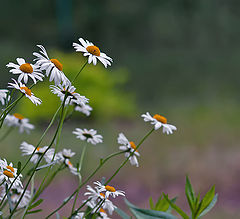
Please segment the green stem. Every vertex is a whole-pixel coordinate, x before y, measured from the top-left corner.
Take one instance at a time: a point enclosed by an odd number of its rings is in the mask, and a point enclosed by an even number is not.
[[[126,152],[122,151],[120,152],[114,153],[110,155],[106,158],[102,160],[101,158],[100,163],[98,166],[92,173],[92,174],[89,175],[85,181],[81,183],[73,193],[66,199],[65,200],[61,205],[47,216],[46,219],[50,217],[57,212],[68,203],[77,192],[80,189],[89,181],[108,160],[120,154],[124,153]]]
[[[136,147],[134,151],[130,153],[130,154],[126,159],[114,173],[106,182],[105,185],[109,183],[117,174],[123,166],[127,163],[130,158],[134,153],[146,139],[155,129],[153,128],[152,130],[145,135]]]
[[[87,65],[88,61],[89,60],[87,60],[80,70],[71,82],[73,85],[74,82],[80,74],[86,65]]]
[[[29,163],[31,159],[38,147],[41,143],[46,134],[54,122],[58,113],[62,106],[60,106],[55,113],[50,123],[44,132],[35,148],[33,152],[30,156],[27,161],[23,167],[19,172],[13,181],[10,185],[9,189],[11,189],[12,186],[18,177],[26,167],[28,163]],[[4,197],[0,203],[0,207],[2,204],[4,199],[7,195],[7,192]]]
[[[44,156],[49,149],[50,149],[54,142],[57,136],[61,123],[63,119],[63,113],[65,104],[65,100],[67,99],[65,98],[62,105],[62,112],[61,114],[59,123],[53,138],[51,142],[48,147],[41,156],[35,166],[33,172],[30,177],[26,185],[22,194],[14,208],[9,217],[11,218],[12,214],[13,215],[22,199],[30,182],[32,177]],[[66,97],[66,95],[64,96]]]
[[[86,146],[88,145],[85,144],[82,151],[80,160],[78,169],[79,177],[79,184],[81,184],[81,179],[82,179],[80,175],[80,172],[82,168],[82,165],[86,150]],[[78,189],[77,193],[76,193],[72,208],[72,214],[74,211],[76,203],[79,193],[80,189]]]

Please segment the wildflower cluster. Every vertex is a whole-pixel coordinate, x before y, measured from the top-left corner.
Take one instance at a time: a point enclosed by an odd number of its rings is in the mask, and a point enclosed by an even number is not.
[[[115,146],[120,148],[116,153],[112,154],[101,160],[99,166],[88,176],[82,176],[82,167],[87,144],[96,145],[103,142],[103,136],[99,134],[95,129],[87,129],[83,127],[72,130],[72,134],[84,144],[78,164],[74,165],[71,158],[77,154],[70,149],[64,148],[60,149],[59,139],[64,122],[68,115],[68,109],[71,107],[76,111],[84,114],[89,117],[93,109],[89,105],[89,99],[78,92],[74,86],[74,83],[86,65],[93,63],[95,66],[99,60],[106,68],[112,65],[113,60],[92,43],[87,40],[80,38],[79,43],[72,43],[76,52],[82,52],[87,59],[85,64],[71,81],[64,72],[64,67],[60,61],[54,57],[50,58],[47,51],[43,45],[37,45],[39,52],[33,52],[34,59],[31,63],[22,58],[17,58],[15,63],[11,62],[7,64],[10,73],[18,78],[12,78],[8,85],[8,89],[0,89],[0,101],[3,107],[0,117],[0,129],[4,126],[10,129],[19,128],[20,133],[32,131],[35,127],[27,118],[17,112],[12,112],[17,104],[24,96],[37,106],[41,104],[42,100],[36,96],[32,91],[39,83],[43,83],[47,77],[51,83],[49,91],[60,98],[61,103],[48,126],[41,137],[39,141],[33,144],[26,141],[21,143],[19,148],[23,156],[26,156],[26,161],[24,165],[18,162],[18,169],[13,167],[12,163],[8,164],[6,159],[0,159],[0,185],[1,183],[0,208],[2,209],[9,203],[10,212],[7,216],[10,218],[16,215],[16,212],[22,211],[22,218],[31,213],[36,213],[39,211],[30,211],[41,203],[39,197],[42,193],[62,170],[66,169],[72,173],[78,180],[79,184],[71,195],[69,195],[59,207],[51,212],[47,217],[48,218],[55,214],[71,200],[73,200],[72,210],[69,214],[69,218],[87,218],[88,215],[95,215],[96,218],[110,218],[117,207],[112,200],[119,196],[125,196],[125,192],[117,189],[111,185],[111,181],[124,165],[129,161],[131,165],[138,167],[141,165],[139,161],[140,155],[139,148],[147,137],[154,131],[162,128],[162,132],[168,134],[172,134],[176,127],[167,123],[167,119],[163,116],[158,114],[151,116],[148,112],[142,115],[145,122],[151,122],[152,128],[140,142],[136,143],[126,137],[123,133],[119,133]],[[87,191],[83,194],[86,196],[86,200],[80,200],[82,204],[77,207],[79,193],[84,185],[88,184],[102,166],[109,160],[123,153],[125,158],[118,168],[108,180],[94,181],[94,187],[87,185]],[[58,124],[52,139],[48,144],[42,146],[42,141],[49,129],[54,123]],[[47,169],[44,179],[41,180],[40,186],[36,186],[34,182],[34,177],[39,169]],[[29,172],[23,178],[22,174],[24,169],[30,167]],[[13,94],[16,91],[20,92],[20,96],[15,98]],[[31,191],[27,190],[29,184],[31,184]]]

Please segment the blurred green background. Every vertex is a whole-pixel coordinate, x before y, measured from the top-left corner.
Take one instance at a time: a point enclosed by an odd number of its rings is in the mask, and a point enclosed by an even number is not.
[[[114,60],[113,66],[106,69],[100,64],[95,67],[90,65],[83,71],[76,86],[81,94],[90,98],[90,105],[94,108],[92,117],[88,118],[75,113],[73,122],[69,121],[64,128],[61,147],[73,148],[80,153],[81,149],[80,143],[70,134],[75,127],[97,128],[104,137],[105,143],[98,147],[90,147],[86,161],[87,166],[83,176],[88,174],[99,161],[95,159],[117,150],[116,140],[118,132],[124,132],[128,138],[137,141],[149,130],[149,125],[144,123],[140,117],[141,113],[148,111],[153,114],[158,113],[165,115],[169,122],[177,126],[178,130],[173,136],[165,136],[155,133],[140,150],[141,155],[139,168],[130,167],[124,169],[114,181],[121,189],[125,190],[130,201],[142,207],[148,207],[147,200],[151,195],[155,200],[161,192],[166,192],[173,196],[179,195],[178,203],[186,209],[186,201],[183,197],[185,174],[188,174],[197,191],[204,192],[214,183],[219,194],[219,202],[207,218],[240,218],[239,206],[240,202],[239,172],[240,168],[239,130],[240,114],[239,96],[240,66],[240,17],[239,13],[240,2],[235,0],[196,0],[140,0],[136,1],[92,0],[79,1],[75,0],[37,1],[23,0],[1,1],[0,26],[0,61],[1,75],[0,88],[5,88],[12,77],[5,65],[9,62],[15,62],[17,57],[22,57],[30,62],[33,58],[32,51],[38,51],[37,44],[43,44],[51,56],[59,59],[63,64],[64,71],[69,78],[78,72],[85,60],[80,53],[75,53],[72,44],[82,37],[91,41]],[[28,136],[24,135],[9,138],[0,143],[5,148],[1,156],[13,161],[20,158],[19,144],[24,140],[34,145],[42,132],[59,102],[58,98],[47,90],[49,84],[46,82],[33,89],[33,92],[43,100],[42,108],[37,108],[27,100],[20,104],[18,110],[31,120],[38,129]],[[58,183],[50,189],[56,192],[64,187],[65,193],[56,198],[50,198],[46,205],[56,207],[69,193],[70,188],[77,180],[70,175],[65,175],[64,180],[58,177]],[[119,161],[113,161],[99,176],[111,176],[110,168],[117,168]],[[70,186],[62,183],[65,179]],[[49,133],[46,144],[51,137]],[[120,200],[120,205],[124,207]]]

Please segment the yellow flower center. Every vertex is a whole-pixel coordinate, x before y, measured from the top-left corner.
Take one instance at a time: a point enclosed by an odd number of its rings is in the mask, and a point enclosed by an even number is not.
[[[18,119],[21,120],[25,118],[20,114],[18,113],[14,113],[13,116]]]
[[[106,213],[103,208],[100,208],[99,212]]]
[[[40,147],[37,147],[36,151],[37,150],[39,153]]]
[[[6,168],[10,170],[14,173],[15,172],[13,167],[9,166],[6,166]]]
[[[129,141],[131,148],[132,146],[132,150],[133,148],[135,151],[136,147],[135,143],[131,141],[130,143]],[[136,151],[137,151],[137,150],[136,149]]]
[[[106,190],[112,192],[116,192],[116,189],[114,187],[107,185],[105,187]]]
[[[101,193],[100,194],[101,196],[105,198],[105,194]]]
[[[29,63],[24,63],[26,64],[22,64],[20,67],[20,69],[22,72],[31,74],[33,72],[33,68],[32,67]]]
[[[73,166],[71,162],[69,161],[68,160],[67,164],[72,167]]]
[[[4,169],[3,174],[10,178],[14,178],[14,177],[13,173],[9,172],[11,171],[5,170]]]
[[[50,59],[50,60],[55,66],[56,67],[61,71],[63,70],[63,65],[56,59]]]
[[[158,114],[156,114],[152,117],[155,119],[164,124],[168,123],[167,122],[167,119],[164,117]]]
[[[98,47],[96,46],[88,46],[86,49],[87,51],[93,55],[98,56],[100,56],[100,51]]]
[[[33,95],[32,94],[30,89],[26,87],[20,87],[20,89],[25,91],[25,93],[29,96]]]

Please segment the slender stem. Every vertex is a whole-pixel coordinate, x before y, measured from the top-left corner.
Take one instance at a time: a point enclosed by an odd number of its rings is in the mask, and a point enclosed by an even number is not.
[[[13,215],[17,208],[24,195],[33,175],[40,163],[46,153],[50,148],[53,144],[57,136],[61,123],[64,118],[63,117],[64,106],[65,106],[66,95],[65,94],[65,98],[62,104],[62,112],[61,114],[59,123],[53,138],[51,142],[48,147],[41,156],[38,160],[38,161],[35,166],[33,172],[30,177],[26,185],[22,194],[14,208],[10,215],[10,217]]]
[[[107,158],[100,160],[100,163],[96,169],[89,175],[85,181],[81,183],[73,193],[66,199],[64,201],[61,205],[47,216],[46,219],[50,217],[57,212],[68,203],[77,192],[77,191],[85,185],[98,171],[108,160],[120,154],[125,153],[124,151],[119,151],[121,152],[114,153],[108,156]]]
[[[79,175],[82,168],[82,165],[86,150],[86,146],[88,145],[85,144],[82,150],[81,156],[78,169],[78,170]],[[74,211],[76,203],[79,193],[80,189],[78,189],[77,193],[76,193],[72,208],[72,214]],[[80,175],[79,180],[79,184],[81,184],[81,179],[82,179]]]
[[[117,174],[123,166],[127,163],[130,158],[134,153],[140,146],[145,140],[155,129],[153,128],[152,130],[145,135],[136,147],[134,151],[130,153],[130,154],[126,159],[114,173],[106,182],[105,185],[109,183]]]
[[[74,82],[80,74],[86,65],[87,65],[88,61],[89,60],[87,60],[80,70],[71,82],[73,85]]]
[[[81,206],[80,204],[80,207],[73,212],[68,218],[69,219],[71,219],[73,215],[77,214],[79,210],[87,204],[92,198],[89,198],[89,199],[85,201]]]
[[[58,113],[62,106],[60,106],[55,113],[50,123],[44,132],[35,148],[33,152],[30,156],[25,164],[21,169],[11,184],[9,188],[10,190],[12,186],[18,177],[26,167],[28,163],[29,163],[31,159],[38,147],[41,143],[46,134],[54,122]],[[4,197],[0,203],[0,207],[2,204],[4,199],[7,195],[7,192]]]

